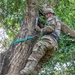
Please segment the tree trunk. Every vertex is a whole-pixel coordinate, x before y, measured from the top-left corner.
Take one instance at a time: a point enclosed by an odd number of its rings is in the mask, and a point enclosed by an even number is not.
[[[0,75],[20,75],[20,69],[21,71],[24,67],[27,61],[27,59],[31,53],[32,51],[33,45],[34,47],[35,42],[34,41],[36,40],[32,39],[34,40],[29,40],[25,42],[20,43],[10,46],[9,50],[7,51],[5,57],[4,58],[4,62],[2,63],[4,63],[2,67],[1,74]],[[34,28],[35,24],[36,11],[35,10],[35,5],[34,5],[31,3],[36,1],[34,0],[26,0],[27,5],[26,8],[26,13],[23,25],[21,27],[20,31],[16,37],[15,40],[18,39],[25,38],[31,35],[32,35],[36,34],[33,32],[35,32],[33,28]]]
[[[1,52],[0,55],[0,72],[1,74],[2,67],[4,60],[3,60],[6,52]]]

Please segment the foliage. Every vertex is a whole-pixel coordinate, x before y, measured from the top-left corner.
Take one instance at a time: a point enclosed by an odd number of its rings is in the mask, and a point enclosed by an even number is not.
[[[75,1],[74,0],[70,0],[66,1],[68,0],[64,1],[66,0],[61,0],[56,6],[54,9],[55,9],[56,14],[58,14],[58,17],[65,23],[69,25],[70,25],[70,27],[75,29],[74,27],[75,13],[75,7],[74,9],[75,5]]]
[[[40,74],[39,72],[39,75],[74,75],[75,73],[75,45],[74,47],[75,42],[71,41],[74,39],[69,37],[69,36],[62,34],[61,35],[61,40],[59,42],[59,49],[56,51],[55,52],[53,55],[52,59],[48,62],[43,65],[43,69],[42,67]],[[4,28],[9,36],[11,38],[8,40],[12,40],[16,35],[20,29],[20,27],[22,23],[25,16],[23,15],[25,14],[26,2],[25,0],[1,0],[0,3],[0,27],[4,27]],[[61,21],[68,25],[73,29],[75,29],[74,25],[75,23],[75,2],[74,0],[47,0],[46,3],[48,3],[48,5],[53,1],[55,2],[53,2],[54,8],[53,8],[54,10],[56,15],[58,15],[58,18],[62,20]],[[43,1],[44,0],[39,0],[39,2],[43,3],[43,2],[45,3],[45,0]],[[45,23],[41,15],[40,19]],[[41,4],[39,3],[38,3],[39,5]]]
[[[1,0],[0,3],[0,8],[1,6],[0,11],[0,18],[1,16],[0,24],[1,22],[0,26],[1,28],[1,26],[5,28],[3,29],[6,29],[6,31],[10,38],[11,41],[16,35],[20,29],[21,24],[22,24],[25,12],[26,3],[25,0],[18,0],[20,1],[16,0],[15,1],[13,0]]]

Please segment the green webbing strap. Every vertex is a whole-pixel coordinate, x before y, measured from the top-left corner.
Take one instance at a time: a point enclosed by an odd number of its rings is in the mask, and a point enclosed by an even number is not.
[[[11,46],[18,43],[22,42],[33,39],[35,37],[39,35],[34,35],[36,36],[28,36],[27,38],[23,38],[18,40],[13,41],[10,45]]]

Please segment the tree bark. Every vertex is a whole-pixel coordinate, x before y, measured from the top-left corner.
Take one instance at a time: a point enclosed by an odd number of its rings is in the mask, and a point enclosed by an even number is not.
[[[0,55],[0,72],[1,74],[2,67],[4,60],[3,60],[6,52],[1,52]]]
[[[32,51],[32,49],[35,43],[35,41],[34,43],[35,39],[31,40],[29,40],[25,42],[20,43],[10,46],[9,50],[7,51],[5,57],[4,58],[4,62],[2,63],[4,63],[2,67],[1,74],[0,75],[20,75],[20,70],[22,70],[27,62],[27,58],[28,58]],[[22,26],[21,27],[21,28],[18,34],[15,39],[15,40],[28,37],[28,36],[36,34],[37,33],[33,33],[35,32],[34,29],[35,23],[36,11],[35,10],[36,6],[31,3],[36,1],[34,0],[26,0],[27,5],[26,8],[26,12],[24,21]]]

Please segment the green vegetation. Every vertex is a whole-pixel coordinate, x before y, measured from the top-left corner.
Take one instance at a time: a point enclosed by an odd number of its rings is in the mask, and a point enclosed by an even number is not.
[[[59,42],[59,49],[56,51],[55,52],[53,55],[52,59],[48,62],[43,65],[43,69],[42,67],[40,74],[39,72],[39,75],[75,75],[75,44],[74,46],[75,42],[74,43],[73,38],[70,37],[65,34],[61,34],[61,40]],[[11,41],[12,41],[19,31],[22,24],[23,20],[25,16],[24,17],[25,12],[26,4],[25,0],[1,0],[0,3],[0,27],[4,27],[4,29],[5,29],[7,33],[10,38],[9,37],[11,43]],[[54,9],[55,13],[62,22],[68,25],[73,29],[75,30],[75,1],[73,0],[54,0],[54,5],[55,5],[53,9]],[[48,4],[52,1],[51,0],[47,0]],[[43,0],[41,0],[42,3]],[[41,19],[43,20],[42,17]]]

